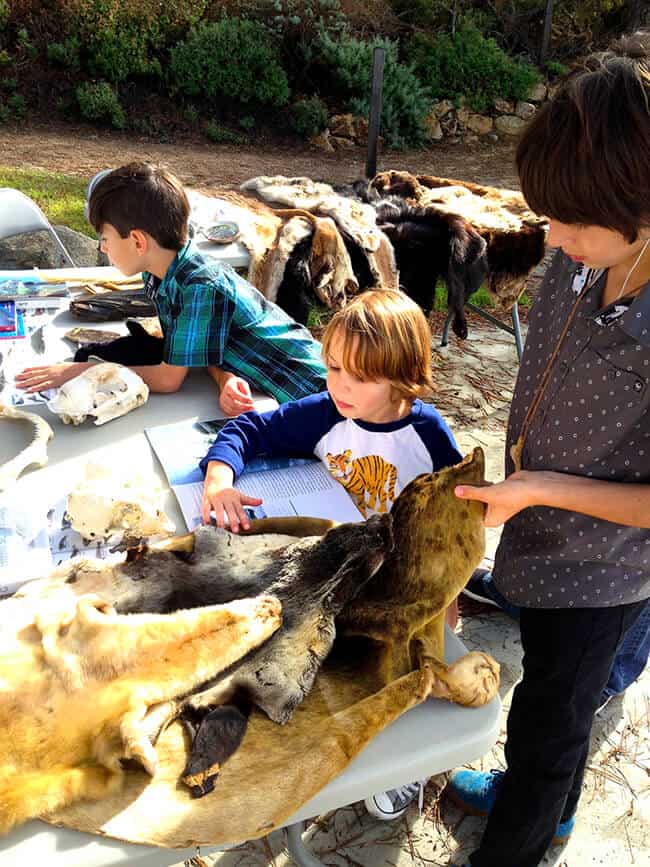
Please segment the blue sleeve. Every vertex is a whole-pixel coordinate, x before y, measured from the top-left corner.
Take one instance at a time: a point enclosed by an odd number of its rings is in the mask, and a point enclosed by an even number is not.
[[[300,456],[313,455],[316,444],[329,429],[341,419],[327,391],[298,400],[285,403],[275,410],[263,413],[249,412],[227,423],[199,465],[204,474],[210,461],[217,460],[229,465],[233,470],[235,477],[239,476],[248,462],[257,455],[266,454],[273,456]]]
[[[456,464],[462,460],[462,456],[457,447],[453,434],[445,421],[438,411],[432,405],[422,403],[420,417],[412,424],[428,451],[431,457],[434,471]]]

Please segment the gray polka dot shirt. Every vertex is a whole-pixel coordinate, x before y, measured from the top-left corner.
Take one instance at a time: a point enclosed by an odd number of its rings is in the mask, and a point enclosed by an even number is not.
[[[622,299],[601,310],[600,305],[604,283],[604,272],[592,284],[580,304],[552,370],[544,395],[531,421],[522,457],[523,469],[556,471],[603,480],[637,483],[650,482],[650,282],[634,298]],[[608,522],[573,512],[545,507],[531,507],[515,515],[505,526],[495,560],[494,575],[496,585],[508,600],[520,606],[540,608],[588,607],[610,606],[634,602],[650,596],[650,530]],[[506,446],[506,473],[514,472],[508,449],[518,437],[528,408],[581,287],[593,277],[558,250],[550,266],[529,317],[529,331],[513,397]]]

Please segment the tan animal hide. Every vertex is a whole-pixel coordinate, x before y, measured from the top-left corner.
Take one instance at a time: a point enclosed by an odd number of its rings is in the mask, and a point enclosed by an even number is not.
[[[350,238],[363,250],[375,284],[374,288],[399,288],[398,274],[392,247],[389,241],[376,225],[376,217],[373,207],[353,199],[337,194],[330,185],[302,177],[289,178],[284,176],[262,176],[250,179],[241,185],[241,189],[252,193],[274,206],[284,205],[294,209],[301,209],[322,217],[330,217],[342,232]]]
[[[135,758],[151,776],[159,772],[159,763],[156,751],[143,733],[142,722],[149,708],[201,685],[269,638],[280,624],[280,604],[274,597],[261,597],[177,613],[172,616],[143,614],[119,615],[103,598],[88,594],[77,597],[66,583],[50,586],[45,595],[17,596],[0,602],[0,728],[3,734],[0,744],[0,834],[33,816],[59,809],[82,798],[103,798],[119,791],[126,775],[120,760]]]
[[[265,835],[282,823],[344,769],[377,733],[430,694],[473,706],[492,699],[498,686],[498,665],[483,653],[470,653],[450,667],[443,662],[445,607],[459,592],[483,554],[483,505],[457,499],[452,492],[457,483],[479,484],[483,483],[483,456],[479,449],[459,465],[415,480],[400,495],[394,506],[395,549],[355,603],[337,621],[345,633],[337,642],[305,701],[283,728],[255,709],[242,744],[222,769],[213,793],[196,801],[177,782],[187,762],[187,742],[177,722],[165,729],[156,744],[157,770],[151,779],[141,772],[129,771],[124,788],[95,803],[84,801],[47,818],[65,826],[137,842],[171,847],[238,842]],[[278,522],[257,522],[254,531],[295,529],[300,535],[304,519]],[[94,573],[77,572],[72,588],[89,580],[102,583],[96,564]],[[192,537],[164,543],[166,550],[188,550]]]
[[[462,218],[487,241],[488,278],[489,286],[503,310],[510,309],[524,289],[529,272],[543,259],[547,220],[531,211],[518,191],[480,185],[469,182],[426,175],[413,176],[409,173],[391,170],[377,174],[368,186],[381,195],[396,195],[415,205]]]

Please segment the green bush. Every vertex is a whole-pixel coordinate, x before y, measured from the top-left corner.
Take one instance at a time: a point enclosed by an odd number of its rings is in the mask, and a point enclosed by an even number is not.
[[[415,42],[413,54],[417,71],[422,81],[428,86],[433,97],[462,100],[473,110],[479,112],[488,110],[496,98],[525,99],[533,85],[542,80],[539,71],[529,63],[512,59],[490,38],[486,38],[472,24],[463,24],[454,35],[440,34],[435,37],[418,35],[414,37]]]
[[[79,38],[83,47],[83,66],[94,76],[116,83],[136,75],[161,76],[160,55],[186,33],[189,28],[200,20],[208,5],[208,0],[62,0],[60,25],[65,35]]]
[[[74,70],[79,70],[81,66],[80,59],[80,43],[78,37],[72,36],[61,43],[57,42],[51,43],[47,46],[47,56],[48,60],[58,65]]]
[[[16,93],[12,93],[4,99],[0,97],[0,123],[8,123],[18,121],[24,119],[27,114],[27,105],[23,96]]]
[[[550,75],[557,77],[561,77],[567,74],[569,70],[569,67],[556,60],[548,60],[545,64],[545,68]]]
[[[358,115],[367,116],[369,111],[374,47],[383,47],[385,51],[381,132],[388,147],[396,149],[423,144],[425,139],[424,121],[431,108],[430,92],[418,79],[412,67],[399,62],[397,44],[390,40],[378,38],[368,41],[362,41],[346,34],[334,39],[324,32],[320,32],[318,50],[326,71],[322,75],[323,86],[328,81],[335,97],[344,100],[347,109]]]
[[[287,103],[289,96],[287,77],[280,63],[275,47],[263,25],[252,21],[224,18],[222,21],[199,25],[191,31],[187,38],[171,50],[169,66],[170,81],[176,90],[191,97],[203,97],[213,101],[225,99],[246,103],[257,102],[279,106]]]
[[[239,118],[239,124],[242,128],[248,132],[252,131],[256,124],[255,117],[251,115],[245,115]]]
[[[291,107],[291,124],[294,130],[303,137],[308,138],[318,134],[324,130],[327,126],[329,117],[327,107],[321,98],[314,94],[313,96],[296,101]]]
[[[245,136],[222,126],[214,122],[209,122],[205,128],[205,133],[208,139],[213,142],[219,144],[232,144],[241,145],[246,144],[247,140]]]
[[[77,87],[75,92],[81,115],[87,120],[108,122],[117,129],[122,129],[125,125],[125,115],[116,93],[108,82],[101,82],[95,83],[87,82]]]

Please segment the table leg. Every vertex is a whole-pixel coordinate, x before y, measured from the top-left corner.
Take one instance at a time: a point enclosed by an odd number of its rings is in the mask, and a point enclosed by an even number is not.
[[[288,851],[295,864],[299,867],[325,867],[324,863],[315,857],[306,847],[302,837],[305,827],[305,822],[299,822],[285,827],[285,831]]]

